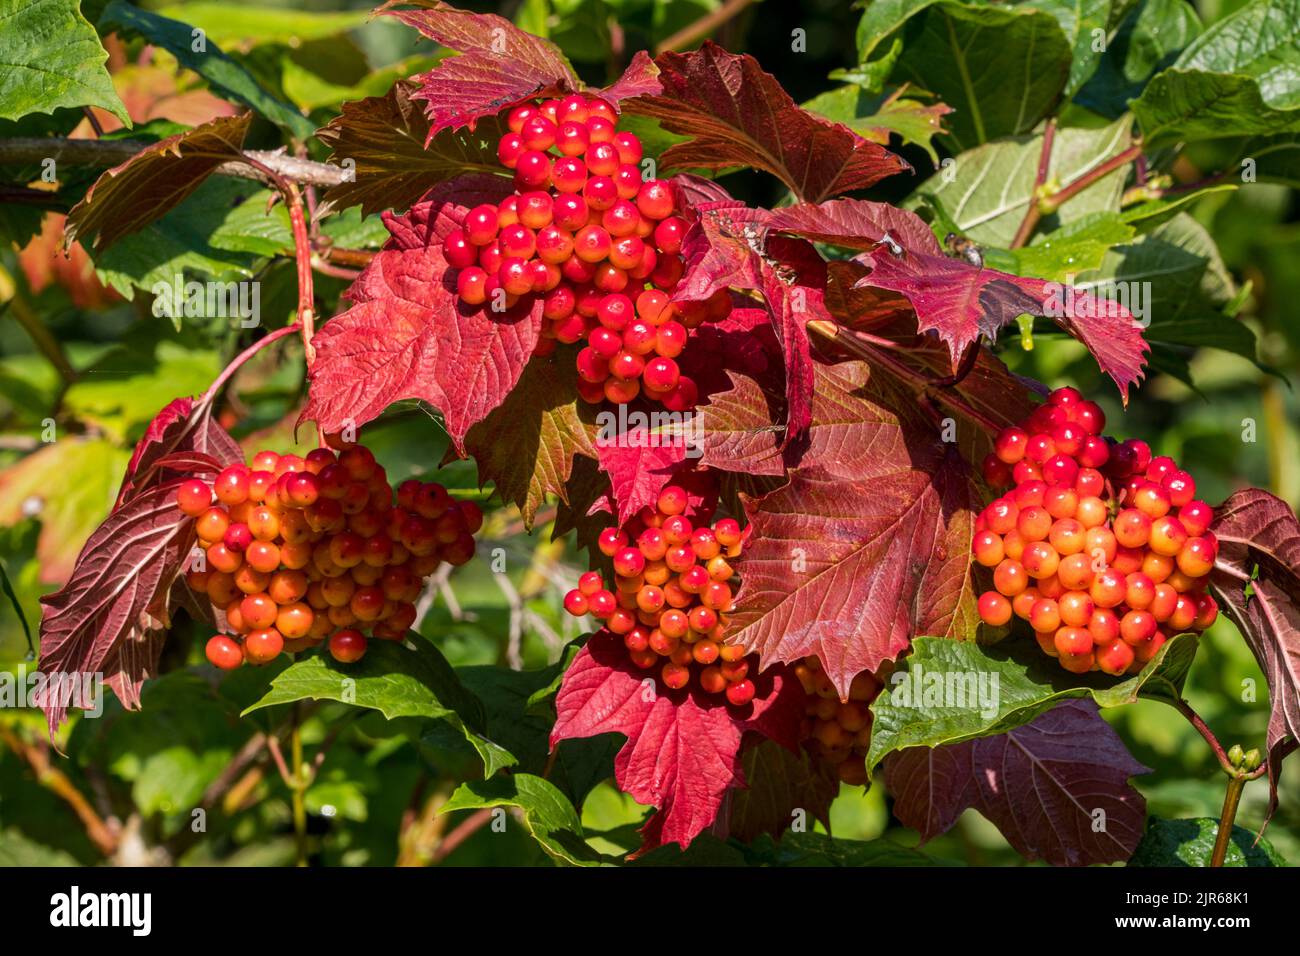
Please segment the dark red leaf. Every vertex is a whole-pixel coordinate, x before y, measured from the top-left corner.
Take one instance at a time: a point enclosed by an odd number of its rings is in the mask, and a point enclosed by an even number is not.
[[[643,829],[643,851],[669,842],[685,846],[714,822],[727,789],[745,784],[740,761],[741,737],[750,730],[795,749],[804,703],[802,687],[778,668],[757,677],[758,694],[752,703],[737,709],[715,695],[669,689],[630,663],[621,638],[604,631],[593,636],[567,671],[556,699],[557,720],[551,735],[551,747],[566,739],[618,732],[628,739],[614,761],[618,787],[639,802],[658,808]]]
[[[900,821],[919,832],[924,842],[948,830],[965,809],[973,807],[996,825],[1016,851],[1029,859],[1042,859],[1054,865],[1079,866],[1128,860],[1143,835],[1146,801],[1128,782],[1133,776],[1151,772],[1129,754],[1118,734],[1099,715],[1096,705],[1089,701],[1068,701],[1008,733],[935,748],[912,748],[885,758],[885,782],[895,799],[893,810]]]
[[[773,76],[763,71],[753,56],[732,54],[709,40],[700,49],[686,53],[662,53],[657,59],[661,93],[627,100],[625,110],[655,118],[670,132],[691,138],[668,148],[659,158],[662,169],[755,167],[771,173],[785,182],[800,200],[817,202],[848,191],[865,188],[890,175],[910,168],[903,160],[843,126],[799,108]]]
[[[654,504],[663,488],[682,465],[698,455],[693,436],[688,428],[669,422],[660,427],[640,422],[618,424],[614,411],[604,410],[598,420],[602,425],[595,442],[597,457],[601,470],[609,477],[612,497],[617,506],[617,523],[622,524],[646,506]],[[628,414],[626,405],[619,411]]]
[[[500,405],[519,380],[537,341],[542,321],[540,298],[522,299],[516,307],[497,314],[488,303],[475,307],[461,302],[441,246],[446,236],[461,225],[470,205],[499,200],[512,189],[508,180],[474,175],[441,184],[404,216],[385,214],[384,220],[392,236],[347,292],[354,306],[325,324],[313,340],[318,354],[310,373],[310,397],[301,419],[312,419],[327,431],[365,424],[397,400],[423,399],[441,411],[457,453],[465,455],[464,439],[470,427]]]
[[[176,507],[177,479],[133,494],[100,525],[82,549],[69,582],[59,591],[41,599],[44,611],[40,627],[42,672],[48,673],[104,673],[111,686],[124,691],[123,703],[130,706],[138,691],[137,677],[145,661],[155,661],[161,636],[170,624],[170,592],[194,543],[193,522]],[[67,701],[48,701],[44,709],[52,736],[66,716]]]
[[[473,128],[476,121],[528,98],[578,91],[582,85],[555,44],[527,33],[500,16],[463,11],[441,2],[419,10],[392,9],[398,3],[389,1],[378,11],[399,19],[433,41],[460,54],[442,59],[433,69],[415,78],[421,88],[412,97],[427,103],[430,139],[444,129]]]
[[[748,207],[733,200],[700,204],[695,210],[698,219],[689,229],[681,251],[687,268],[673,298],[679,301],[704,300],[721,288],[760,291],[781,349],[786,379],[787,417],[786,440],[797,439],[808,426],[813,382],[812,360],[806,324],[813,319],[830,320],[824,302],[827,273],[825,264],[807,241],[771,234],[767,224],[772,213]]]
[[[1048,281],[1011,275],[941,255],[903,251],[902,256],[883,249],[859,257],[872,271],[860,283],[899,292],[908,298],[917,312],[919,331],[935,331],[948,346],[955,367],[966,347],[982,335],[994,340],[999,330],[1023,314],[1048,317],[1090,349],[1099,365],[1116,383],[1126,403],[1130,386],[1141,380],[1148,346],[1137,322],[1123,305],[1100,299],[1092,294]]]
[[[65,240],[70,245],[74,240],[86,245],[94,237],[94,249],[100,250],[157,219],[184,200],[221,164],[242,157],[241,149],[251,118],[250,112],[238,116],[218,118],[149,146],[123,163],[104,172],[69,213],[65,228]]]
[[[1216,596],[1225,612],[1241,630],[1269,684],[1270,714],[1266,738],[1271,789],[1269,816],[1277,805],[1277,785],[1283,757],[1300,742],[1300,523],[1287,503],[1264,491],[1252,488],[1237,492],[1216,508],[1216,519],[1212,529],[1220,541],[1220,550],[1211,582]]]
[[[810,429],[810,448],[788,485],[763,498],[744,501],[754,534],[738,567],[742,580],[730,640],[760,654],[764,664],[795,661],[815,653],[845,700],[853,677],[864,670],[874,671],[908,647],[911,634],[965,635],[972,620],[968,548],[972,531],[970,473],[960,455],[914,407],[871,379],[861,362],[835,366],[818,366],[818,393],[824,393]]]
[[[196,406],[193,399],[185,397],[175,399],[160,411],[151,422],[136,447],[127,468],[115,507],[119,507],[128,500],[148,488],[179,473],[205,470],[194,466],[205,464],[200,458],[190,462],[188,467],[175,457],[178,453],[192,452],[211,459],[221,467],[242,462],[244,458],[241,449],[225,430],[211,418],[211,406],[207,404]]]
[[[911,212],[887,205],[856,200],[842,200],[817,206],[806,204],[775,212],[766,224],[772,229],[797,234],[821,242],[867,250],[856,260],[871,270],[857,286],[888,290],[904,295],[916,311],[918,330],[935,332],[948,346],[954,369],[967,348],[982,335],[994,340],[1000,330],[1023,314],[1047,317],[1090,349],[1102,370],[1114,379],[1126,403],[1130,386],[1140,381],[1148,349],[1137,322],[1124,306],[1061,284],[1004,273],[945,256],[927,225]]]
[[[645,50],[638,50],[618,81],[596,93],[602,98],[617,106],[622,100],[632,97],[658,94],[662,88],[659,78],[660,71],[658,66]]]
[[[325,212],[360,204],[364,216],[388,209],[405,210],[436,184],[469,173],[503,175],[507,173],[496,158],[497,142],[505,130],[503,121],[495,116],[482,119],[473,130],[445,130],[431,137],[430,126],[421,104],[411,99],[418,86],[408,79],[395,84],[386,95],[344,103],[340,114],[317,132],[317,137],[331,148],[331,160],[338,165],[352,160],[352,180],[329,189],[321,208]]]

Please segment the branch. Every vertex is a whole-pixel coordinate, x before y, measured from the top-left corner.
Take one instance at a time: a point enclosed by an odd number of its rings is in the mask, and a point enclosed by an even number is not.
[[[677,50],[697,42],[739,14],[752,4],[753,0],[729,0],[715,11],[694,21],[661,42],[655,49],[655,54]]]
[[[1025,245],[1036,227],[1042,215],[1039,204],[1040,193],[1047,180],[1050,170],[1050,161],[1056,129],[1056,118],[1048,118],[1044,131],[1043,141],[1035,179],[1031,194],[1030,204],[1010,246],[1013,250]]]
[[[29,764],[39,784],[65,801],[81,821],[88,837],[106,858],[115,852],[119,842],[116,834],[100,816],[62,770],[51,765],[47,750],[23,740],[18,734],[6,727],[0,725],[0,737],[13,752]]]
[[[61,137],[20,137],[0,140],[0,165],[21,165],[37,163],[49,159],[75,166],[110,167],[124,163],[152,144],[136,140],[106,140],[72,139]],[[349,174],[341,167],[294,157],[281,150],[266,151],[244,150],[245,160],[224,163],[215,170],[218,175],[266,181],[265,168],[297,184],[331,187],[343,183]]]

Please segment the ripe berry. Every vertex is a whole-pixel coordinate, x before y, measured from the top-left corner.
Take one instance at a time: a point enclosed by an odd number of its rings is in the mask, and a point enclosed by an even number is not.
[[[209,662],[221,670],[232,670],[238,668],[243,663],[244,657],[243,651],[238,643],[226,635],[216,635],[209,639],[205,647],[205,655]]]
[[[342,663],[354,663],[363,657],[367,648],[367,641],[363,634],[358,630],[347,628],[338,631],[330,638],[328,646],[330,652],[334,659]]]
[[[1010,621],[1012,614],[1011,603],[1001,594],[991,590],[981,595],[978,602],[978,611],[982,621],[991,626],[1001,626],[1006,624]]]

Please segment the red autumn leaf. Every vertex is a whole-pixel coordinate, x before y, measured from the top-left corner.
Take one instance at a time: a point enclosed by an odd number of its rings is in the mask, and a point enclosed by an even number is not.
[[[901,256],[887,250],[863,254],[859,260],[872,270],[860,283],[902,293],[917,311],[919,331],[935,331],[948,346],[955,367],[966,348],[983,335],[993,340],[1001,328],[1015,321],[1020,314],[1048,317],[1089,348],[1101,369],[1115,381],[1126,404],[1130,387],[1141,380],[1148,346],[1135,319],[1123,306],[1054,282],[1004,273],[938,254],[916,253],[903,249]]]
[[[193,399],[184,397],[173,400],[156,415],[137,444],[127,468],[115,507],[119,507],[143,491],[179,473],[195,470],[182,467],[175,459],[176,453],[193,452],[209,457],[222,467],[243,462],[243,454],[238,445],[222,427],[211,419],[211,405],[196,405]]]
[[[1278,780],[1283,757],[1300,742],[1300,523],[1287,503],[1260,489],[1247,489],[1235,493],[1217,508],[1213,529],[1221,545],[1211,582],[1216,598],[1244,636],[1269,684],[1270,714],[1266,738],[1271,789],[1269,815],[1276,809]]]
[[[892,810],[901,822],[919,832],[924,843],[949,829],[965,809],[973,807],[997,826],[1009,842],[1021,855],[1063,867],[1127,861],[1143,835],[1146,801],[1128,782],[1131,777],[1151,772],[1129,754],[1118,734],[1099,715],[1095,703],[1069,700],[1008,733],[935,748],[912,748],[885,758],[885,781],[895,800]]]
[[[473,128],[477,120],[532,97],[579,91],[582,85],[555,44],[527,33],[500,16],[462,11],[440,1],[428,9],[395,10],[391,1],[378,9],[418,30],[422,35],[460,54],[442,59],[433,69],[414,78],[421,86],[412,98],[426,102],[430,122],[427,138],[431,139],[444,129]]]
[[[638,50],[624,72],[617,81],[597,92],[600,97],[617,106],[622,100],[638,96],[653,95],[659,93],[662,88],[659,78],[660,71],[658,66],[645,50]]]
[[[888,236],[908,250],[939,255],[942,251],[929,226],[915,214],[892,205],[861,200],[840,199],[821,203],[802,203],[778,209],[771,213],[767,226],[773,231],[791,233],[815,241],[863,251],[872,250]]]
[[[643,829],[643,851],[666,843],[687,844],[713,823],[727,789],[745,785],[739,754],[743,735],[750,730],[795,749],[804,704],[803,689],[780,670],[769,670],[755,679],[758,692],[753,702],[739,709],[717,696],[694,691],[668,689],[654,677],[632,665],[620,638],[603,630],[592,637],[565,674],[556,702],[557,719],[550,738],[552,748],[562,740],[617,732],[628,738],[615,759],[615,777],[621,790],[657,810]]]
[[[797,439],[808,426],[813,378],[812,360],[806,325],[810,320],[831,318],[825,308],[826,266],[810,244],[804,240],[770,234],[767,223],[771,213],[731,200],[700,204],[695,209],[697,220],[688,230],[681,252],[687,268],[673,298],[679,301],[699,301],[724,288],[759,291],[763,296],[772,328],[780,345],[785,368],[787,407],[786,440]]]
[[[340,114],[317,132],[317,137],[331,148],[330,159],[337,164],[352,160],[352,179],[330,189],[322,203],[322,214],[360,204],[364,215],[389,209],[408,209],[434,185],[467,173],[506,175],[496,157],[497,142],[506,129],[500,117],[483,118],[472,130],[447,129],[431,137],[429,122],[420,104],[412,99],[418,86],[406,79],[395,84],[386,95],[344,103]]]
[[[161,639],[170,622],[171,590],[194,543],[193,521],[176,507],[176,490],[182,479],[174,479],[133,494],[100,525],[82,549],[70,580],[60,591],[42,598],[40,665],[44,673],[104,673],[128,707],[138,698],[138,675],[146,658],[155,662]],[[48,701],[44,707],[52,736],[66,716],[67,701]]]
[[[817,654],[844,700],[854,676],[865,670],[874,671],[908,647],[911,634],[961,634],[969,620],[971,593],[968,550],[972,530],[970,473],[961,456],[915,408],[869,377],[859,362],[818,368],[818,391],[825,391],[826,424],[809,429],[817,451],[807,454],[788,485],[760,499],[747,498],[743,503],[754,532],[741,565],[742,582],[729,640],[758,653],[765,665]]]
[[[537,296],[499,314],[487,303],[473,307],[460,300],[442,246],[447,234],[461,226],[470,206],[499,200],[512,189],[508,179],[472,175],[439,185],[405,215],[385,214],[384,220],[392,236],[347,292],[354,306],[325,324],[313,340],[318,354],[310,372],[310,396],[301,418],[313,420],[328,432],[369,422],[395,401],[421,398],[440,410],[456,451],[463,456],[467,430],[500,405],[519,380],[537,342],[542,321],[542,303]]]
[[[660,157],[660,167],[723,169],[747,166],[765,170],[780,178],[802,201],[820,201],[848,191],[865,188],[892,174],[911,169],[902,159],[840,124],[821,118],[797,105],[772,75],[763,71],[753,56],[732,54],[709,40],[700,49],[686,53],[667,52],[657,57],[662,92],[627,100],[625,110],[657,119],[668,131],[691,139],[671,146]]]
[[[596,458],[594,408],[576,398],[573,363],[562,363],[554,358],[533,358],[503,402],[467,433],[464,446],[477,463],[480,483],[491,480],[504,500],[516,503],[528,528],[546,495],[556,495],[564,504],[569,502],[569,482],[577,455]]]
[[[1089,348],[1102,370],[1114,379],[1126,403],[1129,387],[1140,380],[1148,346],[1137,323],[1125,307],[1083,291],[1044,280],[1011,275],[945,256],[928,226],[913,213],[884,204],[853,200],[841,200],[819,205],[805,204],[773,213],[767,227],[824,242],[866,251],[855,260],[871,270],[857,285],[903,294],[915,309],[919,332],[934,332],[948,345],[953,369],[967,348],[982,335],[994,340],[999,330],[1024,314],[1047,317]]]
[[[84,244],[94,237],[94,249],[100,250],[157,219],[184,200],[221,164],[242,157],[241,149],[252,115],[245,113],[239,116],[219,118],[149,146],[123,163],[104,172],[69,213],[65,229],[66,242],[80,241]]]

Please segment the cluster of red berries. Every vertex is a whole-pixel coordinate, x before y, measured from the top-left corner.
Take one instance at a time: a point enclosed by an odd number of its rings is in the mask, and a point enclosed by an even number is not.
[[[685,514],[690,500],[685,489],[675,485],[664,488],[654,507],[648,506],[621,528],[609,527],[600,534],[597,547],[614,562],[615,588],[608,590],[598,570],[582,574],[578,587],[565,595],[564,608],[573,615],[593,614],[612,633],[622,636],[633,665],[648,671],[657,668],[664,685],[679,690],[694,681],[705,693],[722,694],[737,707],[751,702],[756,689],[749,677],[750,663],[742,646],[722,644],[733,606],[732,567],[728,560],[740,556],[747,534],[734,519],[725,518],[708,527],[697,513],[695,525]]]
[[[699,394],[694,380],[681,374],[677,361],[692,328],[730,314],[730,298],[724,290],[705,303],[668,304],[685,268],[680,253],[687,222],[675,212],[675,198],[669,182],[641,177],[642,144],[634,134],[616,129],[617,115],[606,101],[576,95],[517,106],[508,115],[508,130],[498,143],[498,160],[514,173],[515,193],[498,205],[484,204],[469,210],[462,227],[446,236],[444,254],[455,275],[458,296],[471,306],[503,298],[507,308],[526,296],[541,296],[545,323],[536,353],[549,354],[558,344],[586,343],[577,354],[578,390],[585,402],[629,403],[642,391],[676,412],[693,408]]]
[[[427,577],[443,562],[461,566],[473,556],[482,516],[476,503],[455,501],[441,485],[408,480],[397,487],[396,504],[384,470],[365,446],[347,445],[337,455],[329,448],[314,449],[304,457],[261,450],[248,465],[236,464],[223,469],[211,484],[194,478],[179,485],[176,506],[192,518],[205,559],[185,575],[189,586],[223,612],[229,633],[212,636],[205,649],[209,662],[222,669],[270,662],[284,651],[295,653],[326,641],[334,659],[347,663],[361,659],[367,649],[366,629],[376,639],[401,640],[416,619],[415,603]]]
[[[977,519],[972,549],[976,562],[992,570],[994,589],[981,594],[977,607],[984,623],[1005,626],[1014,615],[1029,622],[1042,649],[1075,674],[1098,669],[1114,676],[1139,670],[1172,635],[1209,627],[1218,615],[1217,601],[1203,590],[1218,553],[1211,506],[1196,498],[1195,481],[1169,457],[1154,457],[1147,443],[1132,439],[1116,443],[1101,436],[1106,421],[1100,408],[1072,388],[1058,389],[1018,427],[1007,427],[997,436],[994,452],[984,461],[984,474],[991,487],[1011,489],[985,507]]]
[[[806,749],[834,767],[840,780],[851,785],[864,785],[868,780],[864,759],[870,746],[872,714],[868,708],[881,690],[881,683],[869,672],[860,673],[852,681],[848,701],[841,701],[838,693],[824,670],[818,657],[810,656],[795,665],[794,671],[807,696],[801,734]]]

